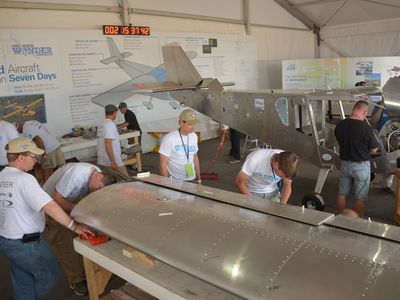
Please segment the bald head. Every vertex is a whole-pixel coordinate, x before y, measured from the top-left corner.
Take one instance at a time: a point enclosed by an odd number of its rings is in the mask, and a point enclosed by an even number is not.
[[[352,117],[362,120],[364,120],[366,117],[368,113],[369,105],[368,107],[368,102],[367,102],[363,100],[356,102],[357,103],[353,106],[352,113]]]

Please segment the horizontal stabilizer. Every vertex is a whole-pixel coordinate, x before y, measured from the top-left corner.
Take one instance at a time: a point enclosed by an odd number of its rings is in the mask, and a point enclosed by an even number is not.
[[[113,56],[102,60],[100,60],[100,62],[106,65],[117,62],[120,59],[117,57]]]
[[[122,54],[121,52],[121,57],[124,58],[126,58],[132,56],[132,53],[130,52],[123,52]]]

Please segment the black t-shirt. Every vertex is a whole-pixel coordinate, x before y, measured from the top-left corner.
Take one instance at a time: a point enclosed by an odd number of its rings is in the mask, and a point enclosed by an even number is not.
[[[370,160],[370,149],[377,148],[379,145],[372,131],[372,129],[366,122],[356,119],[346,118],[337,125],[335,129],[335,135],[340,147],[340,159],[348,161],[365,161]]]
[[[140,131],[141,134],[142,132],[138,123],[136,116],[133,112],[128,109],[124,115],[125,122],[129,123],[129,125],[127,127],[128,130],[136,130]]]

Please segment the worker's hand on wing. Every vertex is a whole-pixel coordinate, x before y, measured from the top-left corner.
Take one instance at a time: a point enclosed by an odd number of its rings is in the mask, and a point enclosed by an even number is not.
[[[91,235],[93,236],[95,235],[86,225],[82,224],[78,224],[74,232],[79,235],[83,235],[84,236],[88,239],[90,234]]]
[[[224,144],[222,143],[220,143],[217,148],[217,151],[222,151],[223,149]]]
[[[118,165],[114,162],[111,163],[111,168],[114,169],[118,170],[116,169],[118,169]]]

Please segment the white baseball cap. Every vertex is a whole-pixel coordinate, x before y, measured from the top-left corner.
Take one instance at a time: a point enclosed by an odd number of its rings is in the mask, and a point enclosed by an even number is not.
[[[7,145],[8,146],[7,153],[17,154],[18,153],[29,152],[36,155],[42,155],[44,152],[44,150],[39,148],[32,139],[30,139],[26,137],[19,137],[9,142]]]

